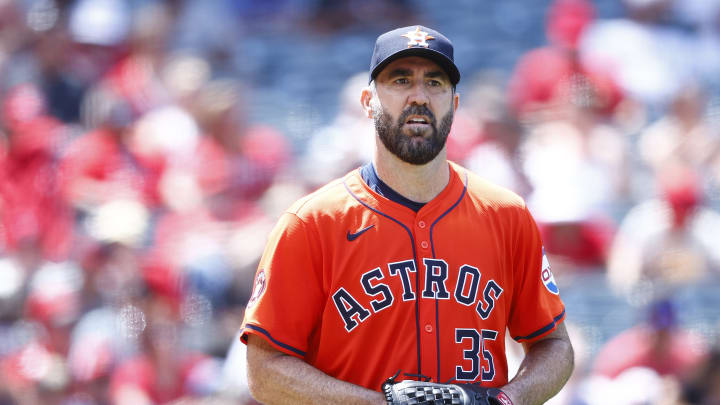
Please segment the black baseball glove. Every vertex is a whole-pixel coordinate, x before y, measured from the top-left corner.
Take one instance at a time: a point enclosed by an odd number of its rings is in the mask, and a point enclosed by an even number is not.
[[[407,380],[400,382],[394,381],[397,375],[385,381],[382,385],[382,390],[389,405],[514,405],[508,396],[502,391],[496,388],[487,388],[474,384],[443,384],[424,381],[417,381]]]

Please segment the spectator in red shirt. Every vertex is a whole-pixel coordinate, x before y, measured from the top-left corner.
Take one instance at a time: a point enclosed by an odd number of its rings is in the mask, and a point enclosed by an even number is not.
[[[59,144],[62,140],[65,129],[61,123],[47,114],[45,100],[37,88],[29,83],[15,87],[6,97],[2,107],[2,115],[8,142],[0,147],[0,242],[10,252],[21,250],[35,254],[44,259],[61,260],[68,257],[72,244],[72,219],[71,211],[61,198],[56,158]]]
[[[647,322],[631,328],[611,339],[598,352],[593,369],[593,373],[611,378],[615,378],[624,371],[634,367],[645,367],[653,370],[662,376],[671,376],[679,379],[686,375],[693,370],[702,362],[707,350],[705,343],[699,336],[684,329],[678,324],[673,303],[665,298],[651,304],[649,308]]]
[[[157,184],[163,168],[161,162],[151,162],[144,160],[131,148],[130,139],[134,117],[128,105],[107,88],[98,87],[92,91],[84,103],[85,121],[90,131],[73,140],[68,147],[61,166],[64,178],[63,189],[66,197],[74,207],[82,211],[89,211],[105,203],[120,199],[137,201],[151,208],[158,203]]]

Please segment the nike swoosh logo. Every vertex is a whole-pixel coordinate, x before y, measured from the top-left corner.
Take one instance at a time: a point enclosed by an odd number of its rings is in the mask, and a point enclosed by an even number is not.
[[[347,233],[347,240],[349,241],[353,241],[359,237],[361,235],[370,229],[374,227],[374,225],[371,225],[354,233],[351,233],[349,230]]]

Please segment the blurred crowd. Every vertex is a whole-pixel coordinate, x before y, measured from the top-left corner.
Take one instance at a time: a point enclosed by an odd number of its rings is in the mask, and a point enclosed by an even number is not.
[[[295,199],[371,159],[373,123],[361,114],[359,90],[368,83],[364,64],[337,87],[333,116],[318,125],[299,125],[308,132],[300,139],[272,120],[256,118],[264,83],[287,76],[297,80],[324,80],[309,72],[272,71],[258,61],[263,49],[239,49],[240,40],[264,29],[318,41],[366,33],[367,62],[373,37],[387,29],[417,22],[443,30],[443,23],[420,11],[416,1],[343,0],[204,1],[180,0],[0,0],[0,405],[252,404],[245,382],[244,347],[236,337],[265,238],[279,214]],[[525,197],[537,221],[558,282],[566,294],[569,330],[576,346],[576,373],[552,404],[720,404],[720,157],[720,0],[606,0],[621,5],[619,16],[601,16],[592,0],[552,0],[542,4],[545,45],[527,49],[511,68],[462,71],[461,102],[448,142],[449,158]],[[602,311],[603,306],[589,300],[599,292],[624,314],[583,319],[581,307]]]

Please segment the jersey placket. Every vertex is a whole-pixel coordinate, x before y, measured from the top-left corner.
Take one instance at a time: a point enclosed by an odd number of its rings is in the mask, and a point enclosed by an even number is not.
[[[418,215],[413,225],[416,244],[416,250],[418,254],[417,263],[418,270],[417,274],[418,282],[417,298],[419,302],[418,323],[420,327],[420,337],[421,357],[419,366],[421,374],[437,379],[438,359],[438,344],[437,340],[438,324],[436,307],[437,303],[434,297],[433,285],[428,284],[427,272],[434,270],[426,267],[426,259],[432,259],[432,242],[430,238],[430,223],[423,215]]]
[[[438,254],[433,240],[437,225],[459,205],[465,195],[465,186],[467,178],[460,182],[457,177],[453,177],[447,193],[439,204],[430,204],[420,211],[418,217],[418,227],[421,220],[424,224],[423,234],[428,235],[422,238],[427,241],[428,247],[425,251],[426,257],[421,265],[424,271],[422,273],[425,278],[423,291],[426,304],[419,310],[421,318],[430,320],[426,324],[432,325],[432,333],[426,330],[426,334],[432,335],[423,346],[423,367],[427,364],[430,369],[426,369],[426,373],[433,375],[435,380],[440,382],[454,376],[441,375],[443,361],[441,357],[441,346],[454,342],[452,336],[443,335],[442,319],[440,319],[441,307],[446,307],[452,295],[452,288],[446,284],[453,270],[442,254]],[[429,277],[433,278],[428,282]]]

